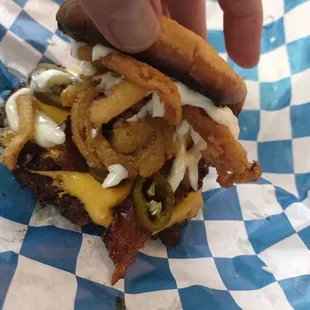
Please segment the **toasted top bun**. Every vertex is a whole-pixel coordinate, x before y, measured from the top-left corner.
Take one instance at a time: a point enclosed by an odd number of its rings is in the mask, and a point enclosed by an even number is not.
[[[158,39],[151,47],[141,53],[131,54],[131,56],[139,60],[147,63],[169,76],[182,82],[192,89],[201,93],[211,99],[217,105],[225,105],[229,106],[236,116],[242,109],[246,95],[246,87],[244,82],[241,78],[218,54],[214,48],[210,45],[201,37],[172,20],[166,17],[162,17],[160,32]],[[106,46],[111,46],[103,36],[92,21],[82,9],[78,0],[67,0],[60,7],[56,17],[59,29],[65,34],[78,41],[94,44],[102,44]]]

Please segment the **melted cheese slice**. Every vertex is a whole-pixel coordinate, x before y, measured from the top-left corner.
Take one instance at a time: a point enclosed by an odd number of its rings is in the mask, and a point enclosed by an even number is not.
[[[63,123],[67,118],[70,115],[70,111],[67,111],[63,109],[40,102],[41,101],[36,101],[37,103],[37,107],[40,111],[44,113],[49,117],[56,123],[58,124],[58,125]]]
[[[112,223],[112,209],[121,203],[130,193],[134,183],[132,180],[113,188],[102,188],[101,184],[97,181],[88,173],[83,173],[63,171],[47,171],[31,171],[34,173],[51,177],[54,181],[53,186],[57,187],[69,194],[77,198],[84,203],[86,210],[91,218],[96,224],[107,227]],[[171,219],[166,228],[194,217],[203,205],[201,190],[189,193],[186,198],[176,205]]]
[[[201,190],[197,190],[199,191],[193,191],[188,194],[187,197],[180,202],[176,205],[172,215],[172,217],[167,227],[171,227],[173,225],[177,223],[180,223],[186,220],[188,220],[195,216],[196,216],[197,212],[201,209],[203,205],[203,201],[202,197]]]
[[[40,172],[32,171],[37,174],[48,176],[54,179],[53,186],[60,188],[65,192],[77,198],[84,203],[86,210],[93,221],[97,224],[106,227],[108,227],[112,221],[112,208],[120,204],[129,194],[133,185],[133,181],[126,182],[122,185],[112,188],[102,188],[101,184],[97,181],[88,173],[83,173],[63,171],[47,172]]]
[[[164,229],[173,226],[174,224],[181,223],[186,220],[188,220],[196,216],[198,212],[203,206],[203,201],[202,197],[201,190],[197,190],[199,191],[193,191],[188,194],[187,197],[177,204],[174,209],[171,220],[170,221]],[[160,231],[152,233],[155,234],[159,232]]]

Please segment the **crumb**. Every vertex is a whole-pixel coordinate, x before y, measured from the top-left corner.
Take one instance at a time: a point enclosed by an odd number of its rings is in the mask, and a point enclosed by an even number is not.
[[[261,267],[262,270],[268,273],[273,274],[273,273],[269,267],[268,266],[265,266]]]

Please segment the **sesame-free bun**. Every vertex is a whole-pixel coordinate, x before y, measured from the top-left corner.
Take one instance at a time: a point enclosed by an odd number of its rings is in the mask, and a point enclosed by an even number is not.
[[[191,88],[199,92],[213,100],[216,105],[228,105],[237,116],[242,109],[246,95],[246,87],[244,82],[241,78],[218,54],[213,47],[202,38],[193,32],[187,29],[176,22],[166,17],[162,17],[159,36],[155,43],[149,48],[141,53],[131,54],[131,56],[152,66],[169,76],[182,82]],[[67,0],[60,7],[56,17],[59,29],[65,34],[75,40],[93,44],[102,44],[107,46],[111,46],[102,35],[95,25],[82,9],[78,0]]]

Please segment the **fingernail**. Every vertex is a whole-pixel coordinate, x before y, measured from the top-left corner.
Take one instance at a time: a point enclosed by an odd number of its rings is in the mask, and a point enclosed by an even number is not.
[[[159,18],[154,9],[148,0],[132,0],[130,1],[126,1],[126,5],[124,5],[111,15],[109,22],[109,30],[115,39],[122,48],[129,52],[134,52],[142,50],[150,46],[156,39],[159,29]]]

